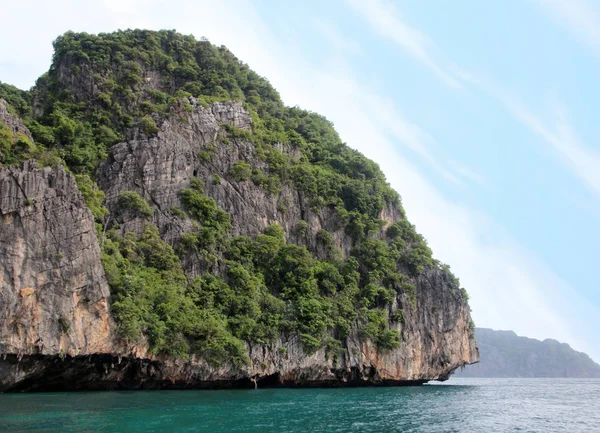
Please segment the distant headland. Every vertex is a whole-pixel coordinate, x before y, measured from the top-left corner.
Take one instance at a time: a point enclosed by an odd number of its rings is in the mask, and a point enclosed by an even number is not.
[[[479,364],[470,366],[456,373],[460,377],[578,377],[586,378],[591,377],[600,377],[600,366],[591,359],[587,354],[576,351],[567,344],[552,339],[540,340],[518,336],[514,331],[500,331],[477,327],[475,333],[481,355],[481,360]]]

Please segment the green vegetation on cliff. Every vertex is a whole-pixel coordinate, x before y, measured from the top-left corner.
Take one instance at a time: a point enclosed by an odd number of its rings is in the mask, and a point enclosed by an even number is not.
[[[0,163],[13,164],[30,157],[42,159],[36,147],[62,161],[77,177],[78,185],[97,222],[105,268],[113,296],[112,310],[122,336],[132,343],[146,338],[153,351],[184,357],[196,352],[215,365],[230,361],[240,366],[249,362],[243,342],[266,345],[282,333],[298,335],[308,353],[324,347],[334,359],[354,323],[363,339],[370,339],[382,351],[398,348],[401,336],[389,325],[403,322],[403,310],[396,307],[396,300],[406,295],[411,309],[416,307],[416,277],[427,269],[439,267],[426,243],[406,219],[390,225],[379,218],[384,210],[394,208],[404,217],[398,194],[390,188],[378,166],[342,142],[331,123],[320,115],[293,107],[285,107],[273,87],[224,48],[171,31],[128,30],[107,34],[66,33],[55,41],[52,67],[28,93],[0,83],[0,97],[8,101],[33,134],[35,144],[14,136],[0,124]],[[194,229],[183,234],[175,250],[160,237],[151,205],[137,193],[125,190],[119,197],[119,208],[147,221],[143,234],[122,233],[102,203],[104,197],[94,181],[98,165],[107,157],[110,147],[135,131],[148,137],[156,136],[164,119],[192,110],[192,96],[206,106],[215,101],[240,100],[252,116],[252,132],[223,124],[222,144],[232,139],[252,142],[266,170],[261,170],[248,161],[237,161],[227,175],[235,182],[251,182],[276,196],[285,185],[297,189],[307,197],[313,210],[328,208],[336,213],[340,226],[355,242],[349,257],[341,258],[330,233],[322,229],[316,238],[328,252],[326,259],[317,259],[306,247],[288,243],[281,227],[273,224],[255,238],[230,235],[231,219],[205,191],[205,182],[221,183],[218,173],[210,179],[192,179],[190,186],[179,191],[182,208],[171,208],[170,215],[192,220]],[[206,272],[192,280],[186,277],[180,262],[191,253],[200,259]],[[198,158],[208,164],[214,156],[216,144],[201,151]],[[308,224],[302,221],[295,230],[297,236],[307,236]],[[287,205],[282,200],[277,209],[284,214]],[[275,143],[284,144],[290,152],[281,152]]]

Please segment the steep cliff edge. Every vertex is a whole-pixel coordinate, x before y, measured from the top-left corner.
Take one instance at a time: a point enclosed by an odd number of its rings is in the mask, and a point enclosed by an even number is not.
[[[1,258],[0,351],[0,390],[221,387],[286,385],[290,386],[408,384],[445,379],[457,368],[479,360],[466,294],[448,268],[431,258],[430,250],[405,217],[398,199],[374,164],[343,145],[327,121],[311,113],[283,107],[275,92],[225,51],[217,52],[205,41],[197,42],[171,32],[136,32],[105,35],[95,42],[113,42],[111,61],[88,60],[97,54],[83,48],[89,35],[67,34],[59,41],[51,74],[38,82],[27,127],[6,109],[0,121],[12,130],[35,139],[59,154],[84,180],[79,187],[94,190],[93,176],[106,197],[84,200],[73,177],[60,166],[40,168],[30,162],[0,169]],[[123,50],[123,37],[132,36],[159,43],[156,50],[169,55],[172,41],[183,41],[198,50],[188,72],[172,67],[160,68],[136,51]],[[206,100],[204,90],[174,94],[180,90],[206,87],[202,73],[220,63],[206,60],[210,55],[240,71],[229,93],[247,102]]]
[[[62,169],[38,168],[34,163],[26,162],[20,169],[0,168],[0,256],[0,281],[1,293],[0,314],[3,319],[0,326],[0,349],[1,353],[24,354],[77,355],[111,350],[110,337],[109,290],[100,261],[100,252],[94,230],[93,220],[81,197],[73,178]]]

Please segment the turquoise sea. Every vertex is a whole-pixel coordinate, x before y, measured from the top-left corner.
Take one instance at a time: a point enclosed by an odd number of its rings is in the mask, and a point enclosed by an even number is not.
[[[454,378],[447,382],[416,387],[372,388],[229,390],[211,391],[164,391],[0,394],[0,432],[119,432],[123,433],[144,432],[419,432],[600,432],[600,379],[480,379]]]

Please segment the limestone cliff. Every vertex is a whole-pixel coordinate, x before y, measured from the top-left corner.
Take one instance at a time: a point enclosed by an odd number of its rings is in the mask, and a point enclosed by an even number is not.
[[[2,315],[1,352],[10,357],[1,365],[6,375],[3,387],[20,389],[20,381],[33,374],[38,382],[24,381],[28,388],[44,388],[45,370],[53,371],[49,385],[80,388],[95,387],[159,387],[228,386],[247,383],[250,376],[268,384],[311,385],[345,383],[358,384],[413,383],[446,378],[454,369],[477,360],[478,353],[469,329],[470,322],[468,306],[453,294],[453,284],[444,272],[434,270],[418,277],[416,305],[411,309],[406,298],[397,299],[394,308],[404,305],[404,324],[395,326],[402,336],[401,349],[380,355],[372,343],[362,341],[355,329],[348,337],[346,348],[337,366],[321,349],[312,355],[305,355],[297,338],[282,336],[269,346],[248,346],[253,366],[246,370],[210,368],[200,359],[184,362],[137,352],[137,356],[111,345],[111,321],[108,309],[109,293],[99,257],[99,249],[91,214],[84,204],[73,178],[61,168],[38,168],[34,163],[26,163],[20,168],[0,169],[0,211],[3,216],[0,246],[4,260],[0,261],[2,281]],[[223,123],[235,123],[249,129],[250,119],[239,103],[217,104],[207,108],[198,105],[183,118],[164,122],[157,136],[149,139],[142,134],[113,147],[108,159],[99,169],[99,184],[106,193],[107,204],[119,219],[118,200],[120,191],[137,191],[153,205],[155,222],[164,238],[175,242],[192,224],[169,214],[168,210],[182,206],[177,193],[195,177],[209,179],[216,172],[225,179],[217,185],[208,184],[207,193],[233,215],[233,230],[238,234],[256,235],[275,221],[283,226],[291,242],[304,243],[318,254],[317,233],[324,228],[330,230],[338,246],[347,254],[351,243],[331,212],[315,213],[298,191],[284,189],[277,198],[249,182],[229,182],[227,172],[236,160],[258,160],[251,143],[238,140],[219,146],[210,163],[204,163],[196,155],[206,145],[216,141]],[[145,221],[134,217],[122,220],[121,231],[142,232]],[[309,222],[310,233],[300,239],[291,233],[300,219]],[[382,217],[390,223],[402,218],[394,208],[383,211]],[[191,275],[201,271],[191,257],[185,268]],[[289,211],[281,214],[277,209],[277,202],[286,200]],[[55,357],[44,358],[39,355],[60,355],[58,372]]]
[[[308,351],[301,333],[288,326],[266,342],[258,343],[250,338],[242,343],[248,359],[246,364],[209,362],[201,350],[182,357],[152,349],[152,339],[126,340],[110,313],[112,301],[100,253],[106,237],[130,239],[133,234],[141,237],[148,226],[156,226],[161,240],[176,250],[187,282],[211,273],[227,279],[227,253],[215,249],[213,261],[207,261],[205,249],[184,249],[185,235],[197,233],[200,225],[186,209],[181,193],[200,178],[204,183],[203,194],[231,217],[227,237],[242,236],[253,239],[275,224],[281,227],[286,243],[304,248],[316,259],[339,266],[354,256],[360,243],[348,228],[348,218],[339,206],[320,204],[293,180],[282,181],[279,188],[270,189],[256,181],[234,175],[241,160],[257,173],[273,173],[274,162],[264,156],[264,148],[252,141],[258,125],[240,102],[206,102],[191,96],[179,96],[172,104],[167,115],[148,117],[125,127],[122,139],[111,147],[94,174],[109,213],[100,223],[97,236],[92,213],[86,206],[73,176],[61,166],[41,168],[27,160],[19,167],[0,167],[0,391],[48,389],[110,389],[224,387],[266,386],[312,386],[413,384],[446,379],[455,369],[479,360],[467,298],[448,269],[433,261],[418,268],[407,258],[393,263],[402,278],[385,282],[393,296],[385,301],[375,297],[371,308],[383,314],[385,329],[400,339],[386,350],[365,333],[363,320],[353,317],[345,334],[329,327],[320,339],[340,343],[334,354],[325,342]],[[102,83],[86,63],[77,64],[80,74],[72,73],[76,66],[68,56],[57,59],[52,71],[60,86],[84,102],[105,90]],[[392,200],[386,200],[371,219],[378,223],[369,229],[367,239],[391,243],[390,227],[406,220],[402,208]],[[275,141],[265,145],[293,165],[307,156],[296,142]],[[139,87],[156,93],[168,80],[158,72],[144,66]],[[21,121],[7,110],[0,99],[0,121],[11,130],[33,138]],[[53,107],[43,103],[46,83],[39,82],[33,113],[43,123],[43,111]],[[150,208],[141,213],[123,205],[124,194],[136,193]],[[368,268],[360,278],[375,278]]]

